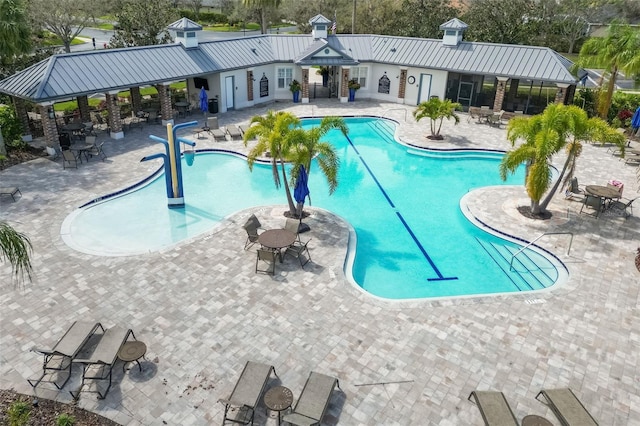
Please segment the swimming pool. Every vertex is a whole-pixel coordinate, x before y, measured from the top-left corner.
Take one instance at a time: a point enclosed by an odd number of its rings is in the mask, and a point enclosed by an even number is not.
[[[521,246],[490,234],[470,223],[460,210],[460,198],[474,188],[502,184],[497,173],[501,153],[481,151],[432,152],[400,144],[393,139],[395,125],[391,122],[368,117],[348,118],[349,137],[345,138],[337,131],[329,133],[325,139],[333,143],[341,159],[338,190],[329,197],[326,184],[317,167],[312,165],[309,183],[313,205],[334,212],[348,221],[355,230],[357,242],[345,272],[364,290],[376,296],[393,299],[405,299],[539,290],[551,286],[560,276],[562,264],[552,257],[538,250],[527,250],[517,258],[512,272],[509,267],[510,258]],[[72,247],[85,252],[110,255],[138,254],[161,249],[208,231],[226,216],[252,206],[284,203],[283,191],[274,189],[269,165],[257,164],[250,173],[244,158],[227,153],[200,153],[192,167],[183,167],[186,207],[182,209],[167,209],[162,175],[136,191],[77,210],[64,221],[62,233],[64,240]],[[519,184],[524,180],[521,170],[506,183]],[[304,120],[304,126],[318,125],[319,120]],[[233,185],[228,184],[229,177],[233,177]],[[115,236],[111,229],[120,229]]]

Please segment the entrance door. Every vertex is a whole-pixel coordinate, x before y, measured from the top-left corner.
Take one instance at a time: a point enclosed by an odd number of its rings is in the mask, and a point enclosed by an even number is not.
[[[432,74],[421,74],[420,77],[419,91],[418,96],[417,103],[425,102],[429,100],[432,78]]]
[[[226,76],[225,79],[225,102],[226,110],[234,110],[234,95],[235,91],[234,89],[235,85],[233,76]]]
[[[459,84],[458,94],[457,98],[457,102],[461,104],[465,108],[464,111],[468,111],[468,109],[471,105],[474,88],[474,82],[462,82],[462,80]]]

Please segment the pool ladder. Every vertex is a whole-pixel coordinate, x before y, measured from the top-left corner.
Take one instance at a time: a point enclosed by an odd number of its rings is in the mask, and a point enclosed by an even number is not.
[[[570,235],[570,240],[569,245],[567,251],[567,257],[570,253],[574,235],[572,232],[545,232],[537,237],[519,250],[514,254],[512,256],[509,264],[510,268],[510,271],[513,271],[513,262],[516,257],[526,249],[532,245],[537,241],[543,237],[547,235]]]
[[[392,108],[384,111],[383,113],[387,113],[393,111],[400,111],[404,112],[404,121],[407,122],[407,110],[404,108]]]

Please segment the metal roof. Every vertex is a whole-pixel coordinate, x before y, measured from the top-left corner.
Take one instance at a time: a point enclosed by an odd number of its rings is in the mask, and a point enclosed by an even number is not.
[[[168,30],[181,31],[190,31],[201,30],[204,28],[195,22],[185,17],[184,17],[174,22],[167,27]]]
[[[439,29],[442,30],[448,30],[446,29],[455,30],[466,30],[468,27],[468,25],[462,21],[456,18],[454,18],[440,25]]]
[[[332,21],[320,14],[319,14],[309,19],[308,23],[313,26],[315,24],[328,24],[332,23]]]
[[[523,79],[575,84],[577,80],[570,74],[571,62],[549,48],[541,47],[484,43],[462,42],[457,46],[445,46],[441,40],[372,35],[329,35],[326,40],[314,40],[311,35],[258,35],[258,36],[198,43],[197,47],[188,49],[180,44],[161,45],[116,49],[110,49],[55,55],[0,82],[0,92],[37,102],[47,102],[96,93],[125,89],[131,87],[172,81],[224,71],[275,63],[296,63],[300,65],[354,65],[365,62],[370,62],[474,74],[502,76]],[[339,57],[313,57],[325,45],[339,53]]]

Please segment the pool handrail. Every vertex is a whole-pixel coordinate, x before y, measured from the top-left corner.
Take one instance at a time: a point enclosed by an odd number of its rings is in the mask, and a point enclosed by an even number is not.
[[[510,261],[510,271],[513,271],[513,260],[521,253],[526,249],[531,246],[537,241],[543,237],[547,235],[561,235],[565,234],[570,235],[570,240],[567,252],[567,257],[570,253],[574,235],[572,232],[545,232],[540,235],[519,250],[513,255]]]

